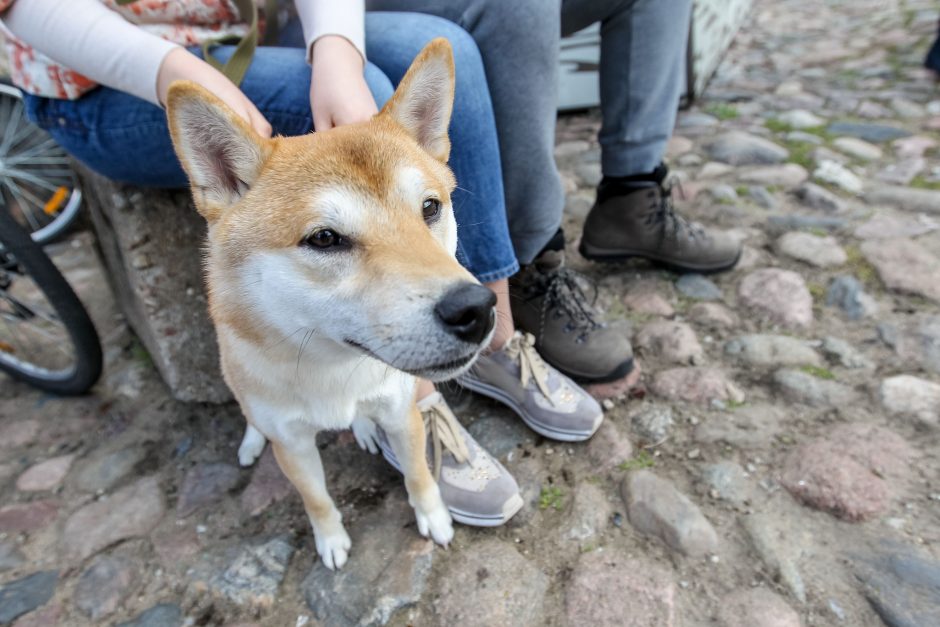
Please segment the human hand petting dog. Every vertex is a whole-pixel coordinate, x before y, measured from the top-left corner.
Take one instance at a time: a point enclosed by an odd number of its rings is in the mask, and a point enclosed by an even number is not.
[[[183,48],[177,48],[166,55],[157,76],[157,91],[160,102],[165,106],[169,87],[175,80],[189,80],[205,88],[218,97],[237,114],[248,122],[259,135],[269,138],[272,134],[272,128],[270,124],[257,108],[238,87],[220,72],[204,61]]]
[[[325,36],[314,42],[310,99],[314,128],[321,130],[368,120],[379,111],[363,75],[363,60],[357,49],[345,38],[337,36]],[[168,88],[175,80],[188,80],[203,86],[218,97],[249,124],[262,137],[272,136],[272,126],[242,91],[220,72],[182,47],[168,53],[158,73],[157,86],[159,101],[165,105]]]
[[[313,45],[310,99],[315,131],[329,130],[334,127],[366,121],[378,112],[376,104],[363,75],[364,62],[358,50],[346,39],[340,36],[328,35],[316,40]]]

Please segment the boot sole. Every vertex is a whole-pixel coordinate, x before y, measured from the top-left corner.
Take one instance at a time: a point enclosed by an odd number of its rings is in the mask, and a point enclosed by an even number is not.
[[[696,273],[707,274],[725,271],[734,267],[740,259],[742,251],[738,253],[732,261],[714,265],[681,264],[669,259],[641,251],[625,250],[614,250],[598,248],[586,243],[583,238],[579,247],[579,253],[585,258],[593,261],[604,262],[618,262],[636,258],[644,259],[665,268],[682,273]]]
[[[556,363],[549,362],[554,368],[577,383],[582,384],[597,384],[614,382],[630,375],[633,371],[635,367],[635,362],[633,357],[623,363],[614,370],[604,375],[598,376],[580,374],[566,369],[560,366]]]

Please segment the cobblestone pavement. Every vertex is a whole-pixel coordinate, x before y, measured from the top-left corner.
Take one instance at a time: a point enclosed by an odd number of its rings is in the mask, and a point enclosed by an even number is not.
[[[399,476],[381,461],[360,451],[346,432],[323,438],[328,479],[355,544],[343,572],[332,574],[319,564],[301,505],[267,452],[251,470],[237,467],[236,451],[243,424],[236,406],[183,405],[170,399],[143,351],[120,321],[101,274],[87,253],[87,234],[56,254],[92,308],[106,344],[107,371],[92,397],[53,399],[4,379],[0,393],[0,625],[325,624],[460,625],[565,624],[657,626],[937,625],[940,597],[940,92],[919,67],[938,18],[935,2],[762,0],[758,4],[701,103],[681,115],[669,152],[678,204],[689,216],[733,230],[747,246],[739,268],[718,276],[678,276],[641,264],[599,266],[582,261],[569,241],[570,263],[596,280],[609,318],[628,322],[644,369],[643,382],[630,393],[603,388],[608,421],[591,443],[565,446],[540,439],[497,405],[452,388],[448,394],[471,430],[519,479],[528,506],[508,526],[491,531],[460,527],[448,552],[418,537]],[[566,116],[559,122],[557,154],[568,184],[568,236],[576,236],[600,174],[596,114]]]

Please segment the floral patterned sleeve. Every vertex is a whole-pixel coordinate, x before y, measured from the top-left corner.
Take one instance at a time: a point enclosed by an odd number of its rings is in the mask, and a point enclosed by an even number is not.
[[[178,45],[189,46],[211,39],[228,36],[243,37],[248,29],[232,0],[143,0],[127,5],[117,5],[116,0],[34,0],[17,3],[12,0],[0,0],[0,17],[5,35],[13,83],[28,93],[51,98],[77,99],[100,83],[157,103],[156,76],[165,54]]]

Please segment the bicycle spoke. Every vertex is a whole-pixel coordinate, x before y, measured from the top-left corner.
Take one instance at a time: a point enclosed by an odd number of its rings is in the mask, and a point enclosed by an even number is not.
[[[67,169],[51,169],[39,168],[34,170],[26,170],[34,174],[42,174],[44,178],[55,178],[66,179],[73,182],[73,174],[71,170]]]
[[[0,125],[7,126],[11,116],[11,108],[13,104],[13,100],[9,97],[0,96]]]
[[[21,195],[21,191],[14,181],[7,179],[4,182],[6,183],[6,187],[15,198],[23,215],[31,225],[32,230],[37,230],[42,227],[37,222],[29,209],[29,205],[25,198]]]
[[[58,146],[54,139],[50,138],[41,143],[31,147],[19,155],[21,156],[33,156]]]
[[[39,141],[49,137],[48,133],[44,130],[32,124],[26,124],[18,131],[11,144],[10,152],[15,154],[19,150],[36,145]],[[57,146],[55,152],[64,152]]]
[[[68,334],[64,330],[60,321],[44,312],[42,307],[25,305],[6,290],[3,294],[5,300],[12,306],[14,312],[29,312],[34,315],[34,319],[25,318],[15,313],[0,315],[9,335],[22,355],[31,355],[30,359],[40,356],[50,356],[50,352],[64,356],[66,365],[72,356],[68,348]],[[50,370],[59,368],[61,360],[51,359],[42,360],[50,363],[46,366],[36,365]],[[11,324],[11,318],[16,324],[15,328]],[[47,324],[37,324],[42,322]]]
[[[14,138],[17,133],[19,125],[23,118],[22,114],[23,106],[21,102],[17,102],[13,104],[13,109],[7,121],[3,134],[2,142],[0,142],[0,154],[6,154],[12,144]]]
[[[14,329],[10,324],[9,315],[0,317],[3,321],[5,326],[8,330],[8,337],[15,343],[15,347],[21,356],[38,354],[36,347],[34,342],[30,342],[31,346],[24,346],[24,337]],[[20,361],[25,361],[24,357],[15,357]]]
[[[6,175],[10,177],[23,180],[53,192],[57,191],[60,185],[56,185],[27,171],[18,169],[7,169]]]
[[[12,156],[4,161],[4,165],[22,167],[45,166],[56,165],[66,166],[70,163],[69,158],[64,154],[61,156],[49,156],[45,157],[41,156],[21,158],[17,155]]]

